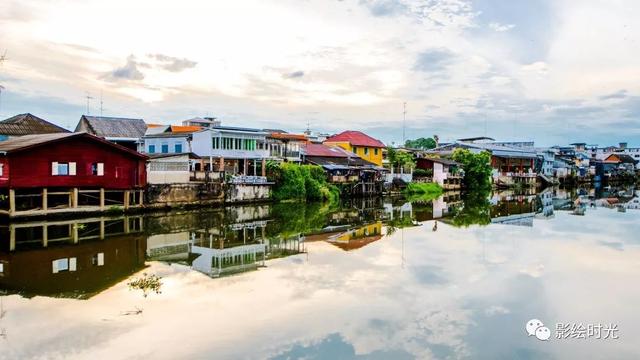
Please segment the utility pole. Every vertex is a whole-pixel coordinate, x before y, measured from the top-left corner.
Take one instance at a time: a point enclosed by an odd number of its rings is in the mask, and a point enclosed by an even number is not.
[[[94,98],[90,96],[89,92],[87,92],[85,97],[86,99],[86,111],[87,115],[90,115],[90,100]]]
[[[406,108],[407,102],[404,102],[403,105],[403,120],[402,145],[404,148],[406,141],[406,127],[405,129],[406,121],[406,115],[407,113]]]

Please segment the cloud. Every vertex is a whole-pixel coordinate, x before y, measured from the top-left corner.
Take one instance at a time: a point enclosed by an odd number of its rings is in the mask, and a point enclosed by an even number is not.
[[[148,67],[148,65],[144,63],[137,62],[134,55],[130,55],[127,59],[126,63],[124,66],[117,68],[110,73],[107,77],[118,80],[118,79],[139,81],[144,79],[145,75],[138,69],[141,67]]]
[[[437,48],[433,49],[427,50],[419,54],[414,66],[413,69],[418,71],[425,72],[438,72],[446,69],[449,65],[453,63],[454,58],[454,54],[446,48]]]
[[[286,74],[284,74],[283,77],[290,79],[300,78],[304,76],[305,75],[304,71],[296,71]]]
[[[512,29],[516,26],[513,24],[502,24],[498,22],[492,22],[488,24],[489,28],[497,32],[504,32]]]
[[[525,65],[522,66],[522,70],[526,71],[527,72],[531,72],[536,73],[540,75],[545,75],[549,72],[549,67],[547,63],[542,61],[538,61],[533,63]]]
[[[407,12],[408,10],[407,6],[399,1],[395,0],[361,0],[360,3],[361,4],[368,8],[372,15],[378,17],[385,17],[399,15]]]
[[[623,89],[616,92],[599,97],[600,100],[621,99],[623,99],[627,97],[627,90]]]
[[[174,57],[162,54],[149,54],[149,58],[155,59],[159,63],[158,65],[163,69],[167,71],[174,72],[180,72],[187,69],[194,68],[197,64],[197,62],[186,58],[182,58]]]

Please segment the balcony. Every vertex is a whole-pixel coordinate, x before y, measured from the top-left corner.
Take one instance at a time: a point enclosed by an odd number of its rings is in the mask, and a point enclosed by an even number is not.
[[[229,183],[234,184],[256,184],[260,185],[265,184],[269,184],[266,177],[260,176],[246,176],[242,175],[240,176],[232,176],[230,180],[229,179]]]
[[[190,171],[190,181],[199,182],[222,182],[225,173],[222,171]]]

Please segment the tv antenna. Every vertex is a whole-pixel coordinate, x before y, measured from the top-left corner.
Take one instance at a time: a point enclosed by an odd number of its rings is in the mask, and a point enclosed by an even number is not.
[[[100,115],[102,118],[103,114],[103,92],[101,89],[100,94]]]
[[[91,96],[90,96],[89,92],[87,92],[85,97],[86,99],[86,111],[87,115],[90,115],[90,100],[95,99]]]

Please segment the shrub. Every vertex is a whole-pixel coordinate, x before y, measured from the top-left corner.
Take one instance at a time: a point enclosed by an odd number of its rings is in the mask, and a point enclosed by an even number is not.
[[[418,169],[420,168],[413,170],[413,176],[416,177],[432,177],[433,175],[433,169]]]
[[[301,165],[290,163],[280,163],[282,164],[268,166],[268,178],[275,183],[273,194],[276,200],[325,200],[334,201],[339,198],[339,191],[337,187],[327,183],[325,172],[321,167],[313,165]]]
[[[485,189],[491,187],[491,179],[492,169],[490,164],[491,156],[488,152],[484,151],[478,154],[475,154],[466,149],[456,149],[453,153],[453,160],[461,164],[464,171],[464,184],[469,189]]]

